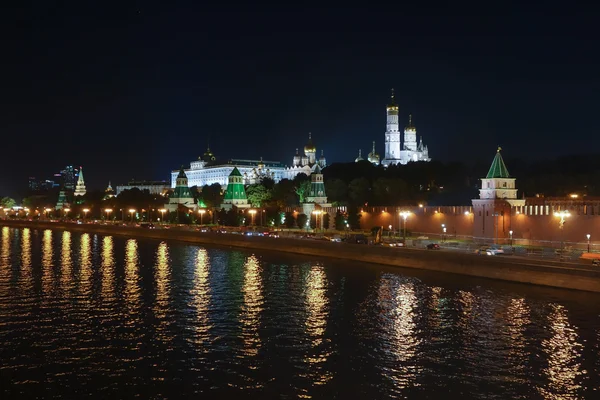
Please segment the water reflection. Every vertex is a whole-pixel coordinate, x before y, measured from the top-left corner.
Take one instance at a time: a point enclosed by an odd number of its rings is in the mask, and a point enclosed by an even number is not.
[[[30,283],[31,272],[32,264],[32,258],[31,249],[32,245],[31,236],[31,230],[28,228],[24,228],[22,233],[21,244],[21,261],[22,273],[27,277],[25,281]]]
[[[170,274],[169,252],[166,242],[161,242],[157,248],[156,257],[155,274],[156,292],[156,296],[154,304],[154,314],[159,320],[159,325],[157,328],[159,338],[165,339],[164,332],[167,322],[166,317],[169,307],[169,296]]]
[[[63,287],[68,286],[71,281],[71,273],[73,265],[71,251],[71,232],[65,230],[62,235],[61,256],[61,282]]]
[[[83,233],[80,238],[79,260],[81,289],[86,299],[90,299],[92,280],[91,282],[92,274],[92,260],[91,239],[89,234]]]
[[[395,358],[395,362],[390,364],[385,370],[385,375],[393,381],[396,390],[408,388],[415,381],[419,374],[418,366],[414,359],[421,341],[417,334],[417,326],[415,321],[418,303],[413,283],[398,275],[386,274],[380,280],[378,303],[381,309],[381,322],[383,345],[384,350]]]
[[[258,329],[260,325],[260,319],[263,308],[263,290],[261,276],[261,268],[258,260],[254,255],[247,258],[244,267],[244,282],[242,287],[243,297],[243,301],[242,312],[240,320],[242,327],[242,336],[244,343],[244,355],[249,356],[255,356],[258,352],[261,345],[261,341],[258,333]]]
[[[2,267],[10,265],[10,231],[8,227],[2,227],[2,246],[0,254],[0,264]]]
[[[196,317],[193,327],[195,331],[194,342],[201,344],[208,339],[208,333],[211,327],[210,321],[208,317],[208,313],[210,304],[210,292],[209,271],[210,261],[207,250],[203,248],[199,248],[197,253],[195,265],[194,284],[190,292],[191,296],[191,306],[195,309]],[[205,348],[199,348],[203,350]]]
[[[48,229],[43,232],[42,243],[42,272],[41,276],[42,284],[42,288],[44,292],[49,292],[51,285],[51,272],[53,265],[53,254],[52,231]]]
[[[526,303],[524,298],[515,298],[510,300],[503,320],[506,324],[507,336],[509,340],[509,357],[513,361],[508,363],[517,371],[520,372],[525,368],[525,363],[520,363],[519,360],[525,361],[527,357],[525,350],[527,343],[525,335],[525,330],[531,321],[529,316],[530,312],[529,308]]]
[[[547,385],[540,385],[539,390],[545,399],[573,399],[582,397],[580,380],[583,373],[581,367],[580,360],[583,346],[578,341],[577,328],[570,325],[568,319],[567,312],[563,306],[555,304],[550,304],[551,310],[548,316],[548,322],[552,337],[545,339],[542,343],[542,348],[547,356],[548,365],[543,371],[547,379]]]
[[[114,296],[114,267],[115,263],[114,254],[114,240],[112,236],[107,236],[102,239],[101,268],[102,275],[101,280],[101,289],[102,297],[106,299]]]
[[[130,308],[137,308],[139,301],[140,291],[138,273],[139,275],[138,266],[138,244],[136,239],[130,239],[126,242],[125,251],[125,300]],[[132,311],[135,311],[130,309],[130,316]]]

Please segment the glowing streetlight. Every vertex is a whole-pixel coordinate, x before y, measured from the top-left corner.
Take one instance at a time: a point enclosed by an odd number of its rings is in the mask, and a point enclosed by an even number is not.
[[[254,223],[254,217],[257,211],[255,209],[250,209],[252,210],[249,210],[250,215],[251,213],[251,224],[253,227]]]
[[[84,208],[82,211],[84,212],[84,220],[86,219],[87,215],[87,214],[90,210],[88,208]]]
[[[163,221],[164,224],[164,214],[167,210],[163,208],[158,210],[161,214],[161,218]]]
[[[107,221],[109,219],[109,215],[113,210],[109,208],[107,208],[103,211],[105,211],[107,216],[106,217]]]
[[[590,244],[591,234],[588,234],[586,235],[587,239],[587,252],[590,253]]]
[[[442,237],[442,242],[446,241],[445,240],[445,235],[447,230],[445,224],[441,224],[443,234]]]
[[[136,211],[136,209],[130,209],[128,210],[131,216],[131,221],[133,224],[133,218],[134,214]]]
[[[63,214],[65,218],[69,215],[67,214],[72,210],[69,208],[64,208],[63,210]]]
[[[560,218],[559,221],[559,227],[561,235],[560,261],[561,260],[563,259],[564,245],[564,225],[566,221],[566,218],[570,217],[571,215],[568,211],[564,210],[560,210],[562,211],[555,212],[553,216]]]
[[[201,227],[203,224],[202,219],[203,221],[203,216],[206,212],[206,210],[204,209],[199,209],[198,211],[200,215],[201,223]]]
[[[319,228],[319,215],[323,214],[321,210],[315,210],[311,213],[315,214],[316,224],[317,231]]]
[[[403,240],[405,243],[406,237],[406,222],[411,213],[407,211],[401,211],[399,214],[399,215],[403,220]]]
[[[510,245],[512,249],[513,246],[513,232],[511,229],[509,232],[510,240]]]

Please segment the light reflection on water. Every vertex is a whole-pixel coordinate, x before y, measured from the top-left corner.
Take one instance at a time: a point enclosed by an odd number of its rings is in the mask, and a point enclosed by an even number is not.
[[[0,391],[7,397],[64,397],[64,393],[121,397],[125,392],[147,398],[204,396],[228,398],[244,397],[335,398],[543,398],[547,399],[592,398],[600,384],[600,363],[596,360],[600,340],[599,301],[548,301],[542,297],[460,283],[455,286],[429,285],[416,278],[370,266],[348,268],[344,263],[298,261],[293,257],[241,253],[237,251],[210,249],[182,244],[63,232],[3,229],[0,236]]]

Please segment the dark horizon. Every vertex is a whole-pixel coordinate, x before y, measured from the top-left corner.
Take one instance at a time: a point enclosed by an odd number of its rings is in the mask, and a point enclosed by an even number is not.
[[[82,166],[89,189],[103,189],[110,180],[114,186],[132,179],[169,180],[169,171],[198,158],[208,145],[219,158],[271,159],[289,165],[296,149],[304,146],[311,131],[319,154],[322,148],[329,163],[353,161],[360,147],[366,155],[375,139],[379,155],[384,151],[385,109],[392,87],[400,108],[400,126],[405,127],[409,113],[433,160],[462,162],[466,164],[491,162],[497,145],[503,146],[505,157],[531,161],[598,152],[600,123],[595,116],[600,79],[597,75],[599,59],[594,49],[596,11],[548,6],[543,10],[522,4],[517,12],[499,8],[493,17],[440,7],[423,10],[415,6],[382,11],[356,8],[307,10],[294,8],[217,10],[196,5],[152,4],[98,8],[85,4],[57,6],[44,4],[36,7],[14,7],[3,16],[16,27],[3,40],[5,52],[2,118],[5,140],[0,166],[5,173],[0,176],[0,196],[21,193],[31,175],[45,180],[66,165]]]

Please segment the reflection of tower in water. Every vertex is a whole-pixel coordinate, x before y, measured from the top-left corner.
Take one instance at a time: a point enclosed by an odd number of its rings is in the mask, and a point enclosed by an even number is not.
[[[263,285],[261,277],[261,268],[258,260],[254,255],[247,258],[244,267],[244,281],[242,289],[243,295],[243,305],[240,320],[242,327],[242,335],[245,347],[244,352],[245,356],[255,356],[261,346],[261,341],[257,331],[260,326],[260,315],[263,310],[264,299],[263,298]]]
[[[563,306],[551,304],[551,311],[548,316],[548,323],[552,336],[542,341],[542,348],[547,357],[547,366],[543,371],[547,381],[547,385],[540,385],[538,389],[544,398],[550,399],[559,398],[583,398],[583,389],[581,383],[583,376],[581,361],[583,345],[578,342],[577,328],[569,324],[567,312]]]
[[[52,234],[51,230],[48,229],[43,232],[42,245],[42,290],[47,294],[50,290],[51,284],[50,279],[51,272],[53,265],[53,253]]]
[[[91,299],[92,281],[92,258],[91,239],[89,234],[85,233],[80,236],[80,245],[79,260],[80,274],[81,290],[85,295],[87,299]]]
[[[63,290],[67,290],[72,281],[71,279],[71,275],[73,263],[72,258],[72,252],[71,248],[72,244],[71,232],[67,231],[64,231],[61,238],[62,242],[61,249],[61,285]]]
[[[23,282],[27,285],[32,284],[32,266],[31,243],[31,230],[28,228],[24,228],[22,233],[21,244],[21,266],[22,274],[24,277]]]

